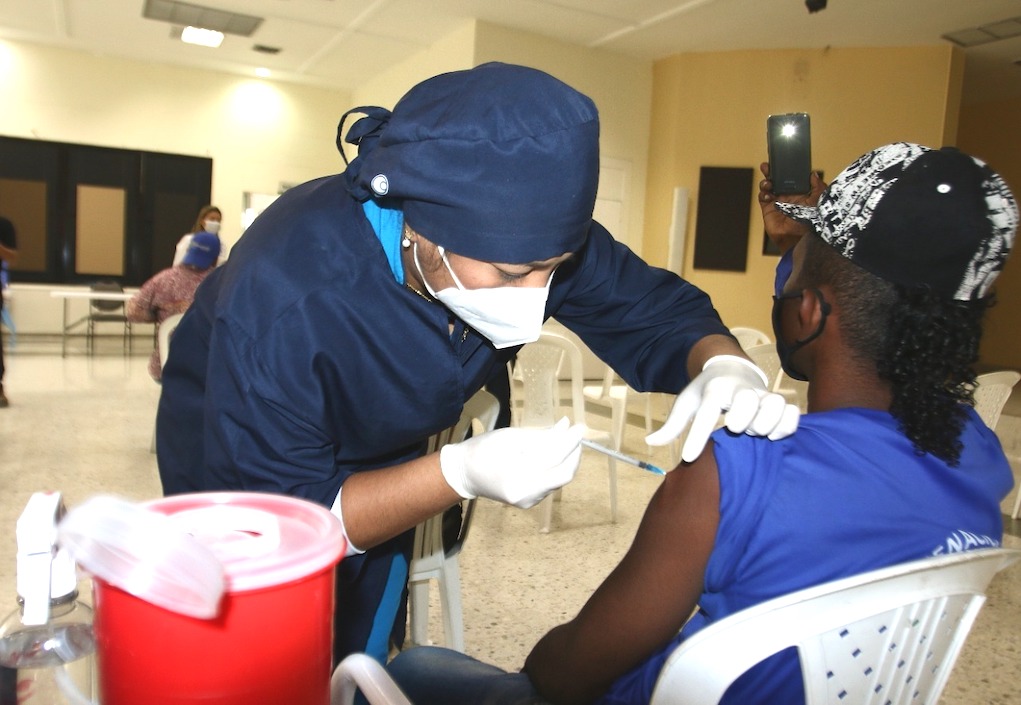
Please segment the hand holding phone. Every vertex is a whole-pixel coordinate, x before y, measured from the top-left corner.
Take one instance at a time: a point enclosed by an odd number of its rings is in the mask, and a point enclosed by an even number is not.
[[[773,194],[805,194],[811,190],[811,154],[810,119],[808,114],[802,112],[773,115],[767,116],[767,144],[769,159],[769,177],[773,187]]]

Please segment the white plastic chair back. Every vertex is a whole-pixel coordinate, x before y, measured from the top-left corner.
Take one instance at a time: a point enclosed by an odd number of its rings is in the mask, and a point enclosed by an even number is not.
[[[711,625],[679,645],[666,660],[649,705],[710,705],[718,702],[734,680],[767,657],[794,645],[799,651],[807,705],[903,705],[931,705],[937,703],[965,639],[985,599],[984,591],[996,573],[1021,558],[1021,551],[1012,549],[987,549],[923,559],[862,574],[803,590],[749,608]]]
[[[170,346],[170,339],[174,331],[179,324],[184,314],[183,313],[170,315],[160,323],[158,331],[158,342],[161,366],[165,366],[168,358]]]
[[[1021,378],[1021,374],[1012,370],[1003,370],[979,375],[976,380],[976,388],[974,392],[975,404],[975,410],[990,429],[995,430],[1003,409],[1011,395],[1014,387]],[[1017,519],[1021,510],[1021,488],[1018,488],[1014,505],[1011,514],[1012,519]]]
[[[523,346],[517,354],[515,368],[521,373],[523,402],[516,410],[514,425],[524,427],[549,427],[559,420],[560,392],[559,378],[561,365],[567,365],[571,399],[569,418],[572,423],[584,425],[584,438],[597,443],[611,446],[616,443],[612,432],[592,428],[587,424],[583,388],[583,360],[580,348],[567,337],[556,332],[543,330],[538,340]],[[608,461],[611,521],[617,521],[617,484],[616,461],[606,455]],[[551,528],[553,501],[561,495],[559,489],[542,500],[543,516],[540,532],[547,533]]]
[[[416,645],[428,644],[429,580],[436,580],[439,588],[446,647],[464,652],[463,620],[460,593],[459,565],[457,557],[467,537],[475,507],[475,499],[463,503],[461,525],[457,538],[452,546],[445,549],[443,541],[443,513],[430,518],[416,527],[411,563],[409,567],[409,606],[411,642]],[[481,389],[466,402],[457,424],[432,437],[429,442],[429,453],[437,450],[448,443],[463,441],[474,422],[478,427],[476,434],[493,430],[499,413],[499,403],[495,396]]]
[[[1003,408],[1010,396],[1014,387],[1021,378],[1021,374],[1012,370],[1003,370],[984,374],[977,376],[974,394],[976,411],[989,428],[994,430],[998,422]]]
[[[754,328],[748,327],[736,326],[729,329],[731,334],[734,335],[741,347],[746,350],[754,346],[772,342],[770,336],[764,332]]]
[[[169,353],[170,338],[184,314],[174,314],[165,318],[158,328],[158,346],[160,357],[161,368],[165,367]],[[154,427],[150,448],[151,453],[156,453],[156,431]]]
[[[521,427],[538,427],[543,428],[553,425],[558,419],[560,401],[558,373],[564,353],[561,347],[546,342],[541,339],[536,342],[525,345],[518,352],[515,362],[515,371],[521,375],[522,385],[522,404],[516,409],[517,415],[515,425]]]
[[[767,389],[774,390],[781,370],[781,363],[774,343],[764,343],[746,348],[745,352],[748,356],[767,376]]]
[[[609,409],[610,413],[610,431],[612,439],[612,447],[620,452],[623,442],[624,432],[627,416],[627,407],[629,399],[632,395],[640,394],[630,389],[628,385],[622,381],[612,368],[607,365],[601,385],[583,385],[583,395],[587,404],[594,404]],[[646,396],[646,433],[651,433],[651,418],[649,414],[648,400]]]

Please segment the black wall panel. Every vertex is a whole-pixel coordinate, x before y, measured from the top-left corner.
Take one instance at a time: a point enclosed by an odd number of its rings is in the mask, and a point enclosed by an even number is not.
[[[754,187],[754,173],[752,168],[701,167],[696,222],[696,235],[694,261],[694,268],[733,271],[746,271],[752,191]]]

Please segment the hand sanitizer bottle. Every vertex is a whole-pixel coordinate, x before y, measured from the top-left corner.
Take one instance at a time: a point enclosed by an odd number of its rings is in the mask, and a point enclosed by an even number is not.
[[[60,493],[34,493],[17,523],[17,586],[19,606],[0,625],[0,705],[79,705],[95,699],[95,643],[92,629],[93,615],[91,608],[78,600],[76,566],[66,551],[56,547],[56,524],[64,510]]]

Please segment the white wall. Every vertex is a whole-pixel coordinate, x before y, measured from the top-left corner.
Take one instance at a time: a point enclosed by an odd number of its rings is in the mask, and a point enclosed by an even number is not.
[[[241,77],[229,74],[178,68],[117,59],[27,43],[0,40],[0,83],[4,94],[0,120],[0,135],[6,136],[208,157],[213,159],[212,201],[224,211],[223,241],[228,248],[240,233],[243,192],[277,193],[280,183],[299,183],[344,168],[334,144],[338,119],[351,102],[347,93]]]

